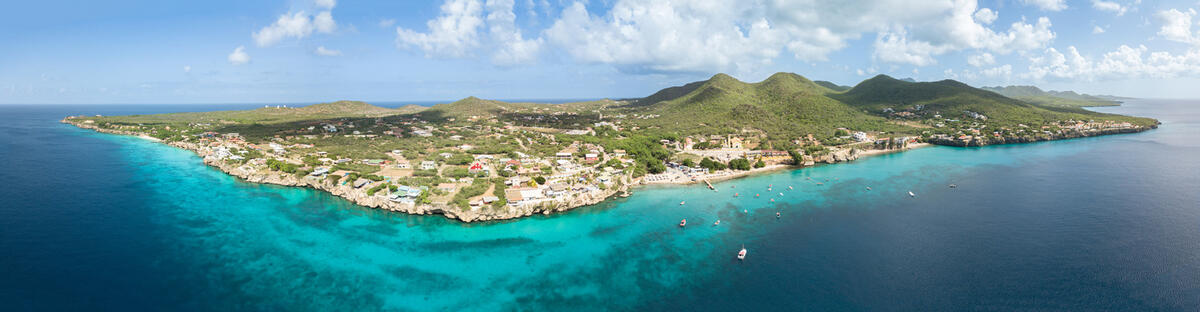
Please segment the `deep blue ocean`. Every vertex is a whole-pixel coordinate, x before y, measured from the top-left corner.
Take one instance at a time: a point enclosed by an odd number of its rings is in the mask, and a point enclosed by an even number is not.
[[[1032,144],[970,148],[935,147],[718,183],[719,193],[698,186],[638,188],[633,196],[559,214],[505,222],[464,224],[435,216],[412,216],[367,209],[315,190],[244,183],[204,165],[194,154],[137,138],[96,133],[57,123],[63,116],[77,114],[132,114],[253,108],[259,105],[0,105],[0,287],[0,311],[86,310],[310,311],[435,310],[664,310],[905,311],[1028,310],[1196,311],[1200,305],[1200,101],[1140,100],[1097,110],[1160,118],[1164,125],[1150,132]],[[750,253],[744,262],[733,257],[743,245]],[[676,225],[683,217],[690,221],[685,229]]]

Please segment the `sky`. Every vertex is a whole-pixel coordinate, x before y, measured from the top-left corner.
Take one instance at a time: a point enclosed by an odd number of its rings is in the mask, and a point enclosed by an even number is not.
[[[375,102],[450,101],[471,96],[493,99],[582,99],[643,97],[663,88],[726,73],[746,82],[759,81],[776,72],[792,72],[811,78],[850,86],[878,74],[928,81],[955,79],[974,86],[1035,85],[1046,89],[1153,98],[1200,98],[1200,2],[1132,0],[1017,0],[1013,1],[819,0],[609,0],[605,1],[531,0],[364,1],[346,0],[181,1],[139,0],[87,1],[44,0],[9,3],[0,17],[0,104],[70,103],[308,103],[348,100]]]

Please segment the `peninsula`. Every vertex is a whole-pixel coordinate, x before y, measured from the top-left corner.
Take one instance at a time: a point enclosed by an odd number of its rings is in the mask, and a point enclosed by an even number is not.
[[[759,83],[745,83],[720,73],[704,81],[664,89],[644,98],[553,104],[511,103],[471,97],[447,104],[385,108],[361,102],[343,101],[299,107],[271,105],[252,110],[117,116],[68,116],[61,121],[100,132],[141,136],[197,153],[206,164],[250,182],[307,187],[322,190],[364,206],[414,214],[439,214],[466,222],[505,219],[556,212],[597,203],[613,196],[627,196],[634,185],[658,183],[702,183],[776,169],[853,160],[866,155],[898,151],[928,144],[968,146],[1030,142],[1143,131],[1157,127],[1158,120],[1093,112],[1059,102],[1014,98],[954,81],[912,82],[879,75],[850,88],[789,73],[778,73]]]

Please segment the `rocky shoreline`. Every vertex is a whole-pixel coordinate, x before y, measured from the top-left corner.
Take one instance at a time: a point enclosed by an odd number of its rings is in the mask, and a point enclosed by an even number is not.
[[[980,147],[990,145],[1015,144],[1040,142],[1098,136],[1118,134],[1136,133],[1156,129],[1157,125],[1139,127],[1081,131],[1068,131],[1061,134],[1053,134],[1044,136],[1030,137],[974,137],[970,140],[964,140],[951,137],[938,137],[927,139],[928,143],[939,145],[961,147]]]

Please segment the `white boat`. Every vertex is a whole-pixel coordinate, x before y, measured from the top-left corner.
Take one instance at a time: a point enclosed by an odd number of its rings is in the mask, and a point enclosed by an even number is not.
[[[911,191],[910,191],[907,193],[911,196],[909,197],[915,197],[915,194]]]
[[[682,201],[678,204],[680,205],[684,205],[685,203],[685,201]]]
[[[868,186],[869,187],[865,187],[867,188],[865,189],[869,191],[872,190],[872,188]]]
[[[713,225],[716,226],[718,226],[720,224],[720,220],[719,219],[715,221]]]
[[[789,191],[790,190],[793,190],[793,187],[792,186],[788,186]]]
[[[781,213],[779,212],[777,212],[777,219],[781,217]]]
[[[686,219],[682,219],[680,223],[679,224],[680,227],[684,227],[686,224]]]
[[[738,252],[737,257],[740,260],[744,260],[745,257],[747,253],[747,251],[744,247],[744,245],[743,245],[741,250]]]
[[[779,193],[780,196],[784,196],[783,195],[782,191],[781,193]]]

